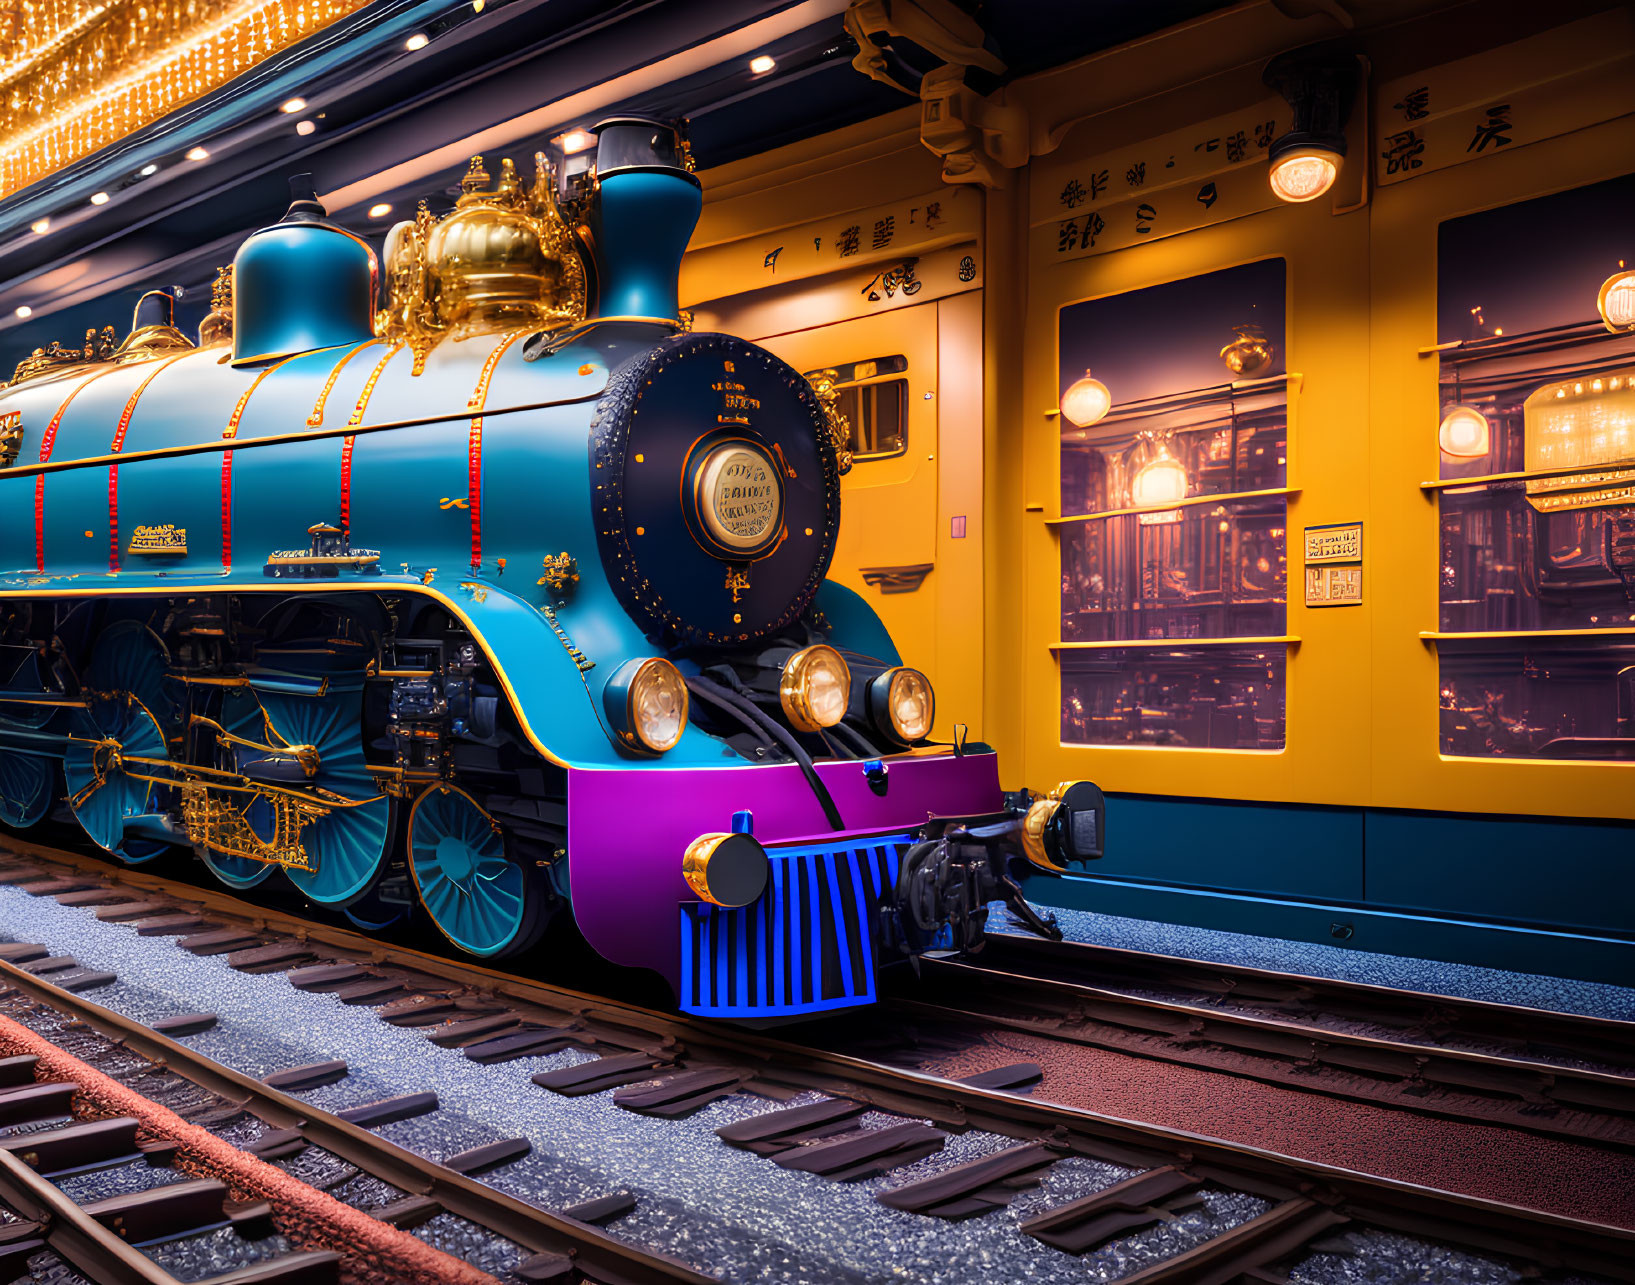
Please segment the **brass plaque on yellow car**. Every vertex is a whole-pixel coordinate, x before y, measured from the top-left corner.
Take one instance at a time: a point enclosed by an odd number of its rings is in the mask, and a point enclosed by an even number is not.
[[[1304,531],[1304,562],[1309,565],[1313,564],[1360,561],[1362,557],[1362,522],[1307,526]]]
[[[1310,608],[1362,604],[1362,568],[1360,564],[1308,566],[1305,571],[1305,602]]]

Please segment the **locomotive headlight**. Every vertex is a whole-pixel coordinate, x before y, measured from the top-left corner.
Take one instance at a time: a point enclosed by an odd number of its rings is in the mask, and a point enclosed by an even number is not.
[[[685,680],[673,664],[662,658],[628,660],[614,672],[604,688],[604,707],[619,736],[629,745],[659,754],[671,748],[679,741],[687,724],[688,696]]]
[[[780,683],[780,699],[783,710],[792,725],[801,732],[813,732],[840,724],[850,701],[850,672],[839,652],[827,645],[819,644],[804,649],[791,656],[783,667]]]
[[[896,739],[905,743],[913,743],[929,735],[934,718],[934,695],[929,681],[923,673],[914,669],[899,667],[885,671],[869,683],[868,708],[877,725]]]

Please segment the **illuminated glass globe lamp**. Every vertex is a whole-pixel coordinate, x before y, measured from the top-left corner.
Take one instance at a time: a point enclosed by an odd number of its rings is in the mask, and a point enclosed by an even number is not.
[[[1062,415],[1079,428],[1086,428],[1098,422],[1108,414],[1111,406],[1111,395],[1106,385],[1092,376],[1087,368],[1084,376],[1077,380],[1061,395],[1060,408]]]
[[[1279,199],[1291,203],[1312,202],[1327,192],[1335,181],[1347,149],[1345,130],[1357,88],[1358,70],[1356,55],[1344,42],[1330,41],[1286,52],[1269,61],[1262,75],[1266,84],[1284,97],[1291,110],[1291,127],[1271,142],[1268,152],[1270,186]]]
[[[1478,458],[1487,455],[1490,449],[1490,426],[1487,417],[1474,407],[1466,404],[1456,404],[1449,408],[1442,419],[1438,435],[1441,452],[1452,458],[1463,459]]]
[[[1597,308],[1607,329],[1614,332],[1635,331],[1635,270],[1627,270],[1620,262],[1620,270],[1604,282],[1598,295]]]
[[[1140,467],[1132,480],[1130,491],[1132,507],[1155,508],[1177,504],[1186,498],[1189,490],[1189,481],[1184,465],[1170,454],[1167,442],[1159,441],[1155,455]]]

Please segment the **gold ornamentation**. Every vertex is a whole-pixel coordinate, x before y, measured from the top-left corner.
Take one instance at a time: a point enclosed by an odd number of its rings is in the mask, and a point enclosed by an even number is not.
[[[199,324],[198,341],[200,347],[217,346],[231,342],[233,327],[233,266],[229,264],[218,268],[216,278],[212,286],[211,309]]]
[[[19,453],[24,432],[21,411],[0,413],[0,468],[9,467],[14,464]]]
[[[327,815],[331,809],[292,794],[256,791],[246,794],[242,805],[213,791],[207,782],[188,779],[179,785],[184,826],[194,844],[228,855],[313,873],[317,871],[302,841],[301,832],[309,824]],[[274,820],[271,838],[263,839],[245,817],[249,808],[258,798],[268,804]]]
[[[188,550],[186,529],[172,524],[139,526],[134,529],[127,551],[129,555],[185,555]]]
[[[112,360],[117,344],[116,331],[109,325],[98,335],[94,328],[86,330],[83,348],[64,348],[54,339],[46,348],[37,348],[19,363],[8,386],[30,379],[77,365],[100,363]]]
[[[589,659],[574,643],[562,625],[555,611],[548,603],[540,607],[541,613],[565,650],[581,672],[587,672],[595,667],[595,662]]]
[[[1261,328],[1253,325],[1240,325],[1233,328],[1237,338],[1222,348],[1219,354],[1232,375],[1251,377],[1263,370],[1271,363],[1274,353],[1273,346]]]
[[[850,427],[847,417],[838,410],[840,390],[837,384],[838,371],[833,368],[810,372],[806,377],[824,412],[836,454],[839,473],[843,475],[851,470],[852,464],[852,453],[849,447]]]
[[[554,174],[542,154],[538,154],[532,187],[523,189],[512,161],[504,159],[496,188],[485,190],[490,180],[480,156],[472,158],[455,210],[439,222],[422,202],[415,219],[393,227],[384,248],[390,296],[377,326],[390,341],[409,345],[416,355],[415,374],[423,370],[426,352],[447,333],[457,337],[519,329],[553,330],[582,320],[586,309],[585,271],[566,223],[554,200]]]
[[[724,587],[731,593],[733,604],[739,603],[743,594],[748,592],[751,587],[749,566],[729,565],[726,575]]]
[[[363,8],[367,0],[251,0],[236,4],[104,0],[95,6],[80,0],[9,0],[0,6],[0,79],[7,91],[0,99],[0,197],[4,197],[126,137],[234,79],[279,52]]]
[[[576,585],[580,578],[577,567],[576,559],[564,551],[556,555],[546,555],[543,560],[544,573],[535,583],[548,586],[553,594],[561,594],[568,589],[570,585]]]

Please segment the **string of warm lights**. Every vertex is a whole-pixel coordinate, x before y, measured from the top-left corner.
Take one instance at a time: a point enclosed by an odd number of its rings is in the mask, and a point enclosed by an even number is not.
[[[95,5],[73,0],[31,0],[31,5],[5,5],[19,42],[0,40],[8,55],[0,63],[0,198],[7,195],[147,125],[188,102],[214,90],[271,55],[362,8],[368,0],[105,0]]]

